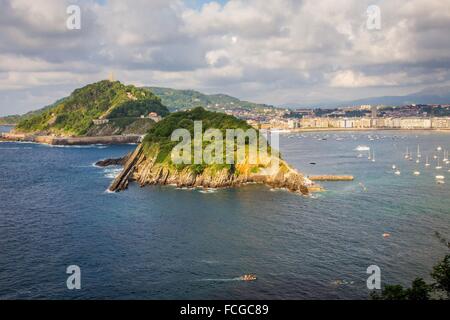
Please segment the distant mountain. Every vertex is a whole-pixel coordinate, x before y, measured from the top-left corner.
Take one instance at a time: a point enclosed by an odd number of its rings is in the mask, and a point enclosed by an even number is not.
[[[376,105],[389,105],[396,106],[400,105],[417,104],[450,104],[450,87],[431,87],[412,94],[401,96],[388,96],[374,97],[361,99],[345,102],[336,103],[336,106],[365,105],[365,104]]]
[[[208,95],[192,90],[180,90],[168,88],[154,87],[145,87],[148,89],[161,99],[162,103],[169,108],[170,111],[192,109],[196,107],[202,107],[208,110],[217,111],[225,109],[235,109],[240,108],[249,110],[256,109],[273,108],[273,106],[262,104],[254,103],[246,101],[242,101],[237,98],[223,94],[216,94]]]
[[[0,117],[0,125],[5,124],[16,124],[23,120],[29,119],[40,114],[41,114],[55,106],[64,100],[66,98],[63,98],[50,105],[44,107],[40,109],[28,112],[22,115],[11,115],[3,117]]]

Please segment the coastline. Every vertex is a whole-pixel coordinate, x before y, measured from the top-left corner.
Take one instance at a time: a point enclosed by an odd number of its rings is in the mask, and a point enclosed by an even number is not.
[[[105,144],[105,145],[112,144],[138,144],[141,140],[141,135],[124,135],[108,136],[86,137],[67,137],[45,136],[39,136],[22,134],[10,133],[2,133],[0,136],[0,141],[21,142],[31,142],[52,145],[82,145]]]

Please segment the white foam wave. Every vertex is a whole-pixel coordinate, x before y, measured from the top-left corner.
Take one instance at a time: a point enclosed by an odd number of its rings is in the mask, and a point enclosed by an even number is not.
[[[104,175],[105,177],[110,179],[114,179],[119,175],[122,170],[122,168],[106,168],[108,169],[104,169]]]

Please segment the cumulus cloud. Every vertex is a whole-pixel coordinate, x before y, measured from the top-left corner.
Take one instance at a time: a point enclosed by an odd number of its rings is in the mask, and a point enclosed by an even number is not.
[[[103,1],[87,0],[70,1],[66,0],[0,0],[0,99],[0,114],[18,113],[41,106],[46,97],[48,103],[78,86],[104,78],[113,70],[120,80],[140,85],[156,85],[228,93],[244,99],[275,104],[297,103],[304,104],[330,100],[358,98],[366,96],[405,93],[418,90],[426,86],[448,84],[450,80],[450,44],[448,33],[450,26],[450,3],[440,0],[382,1],[357,0],[337,2],[332,0],[289,0],[271,1],[249,0],[229,0],[223,4],[213,1],[205,1],[201,7],[189,7],[190,1],[172,0],[132,1],[110,0]],[[82,30],[66,30],[66,8],[70,3],[81,6]],[[366,26],[366,12],[368,5],[378,5],[381,10],[381,30],[368,30]]]

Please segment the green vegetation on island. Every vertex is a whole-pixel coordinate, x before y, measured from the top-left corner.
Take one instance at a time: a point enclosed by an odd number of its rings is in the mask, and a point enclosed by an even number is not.
[[[156,124],[149,130],[142,143],[126,158],[123,171],[119,174],[108,189],[114,192],[127,189],[130,179],[138,182],[141,186],[150,185],[174,185],[187,188],[196,187],[211,188],[232,187],[250,183],[265,184],[273,188],[283,188],[301,194],[307,194],[311,191],[321,191],[320,187],[315,185],[281,159],[279,155],[267,143],[266,138],[244,121],[223,113],[208,111],[201,107],[186,111],[182,111],[171,114]],[[175,161],[172,155],[179,156]]]
[[[166,116],[169,112],[158,97],[148,90],[130,85],[126,86],[117,81],[113,82],[105,80],[75,90],[70,96],[59,101],[53,105],[38,112],[20,121],[16,128],[17,132],[26,133],[49,134],[68,136],[78,136],[95,135],[99,132],[121,134],[132,126],[138,130],[134,133],[141,134],[148,130],[153,121],[149,119],[142,120],[142,116],[146,117],[150,113],[154,112],[160,116]],[[146,123],[145,130],[133,123]]]
[[[224,137],[227,129],[241,129],[245,131],[252,128],[246,121],[238,119],[232,116],[221,113],[208,111],[200,107],[189,111],[182,111],[171,114],[151,128],[148,132],[143,142],[144,149],[148,152],[157,152],[156,161],[159,163],[165,162],[170,163],[170,156],[172,149],[180,142],[176,141],[171,141],[171,134],[177,129],[187,129],[192,137],[194,137],[194,121],[202,121],[202,133],[209,129],[217,129],[221,131]],[[193,165],[197,172],[201,171],[205,165]]]

